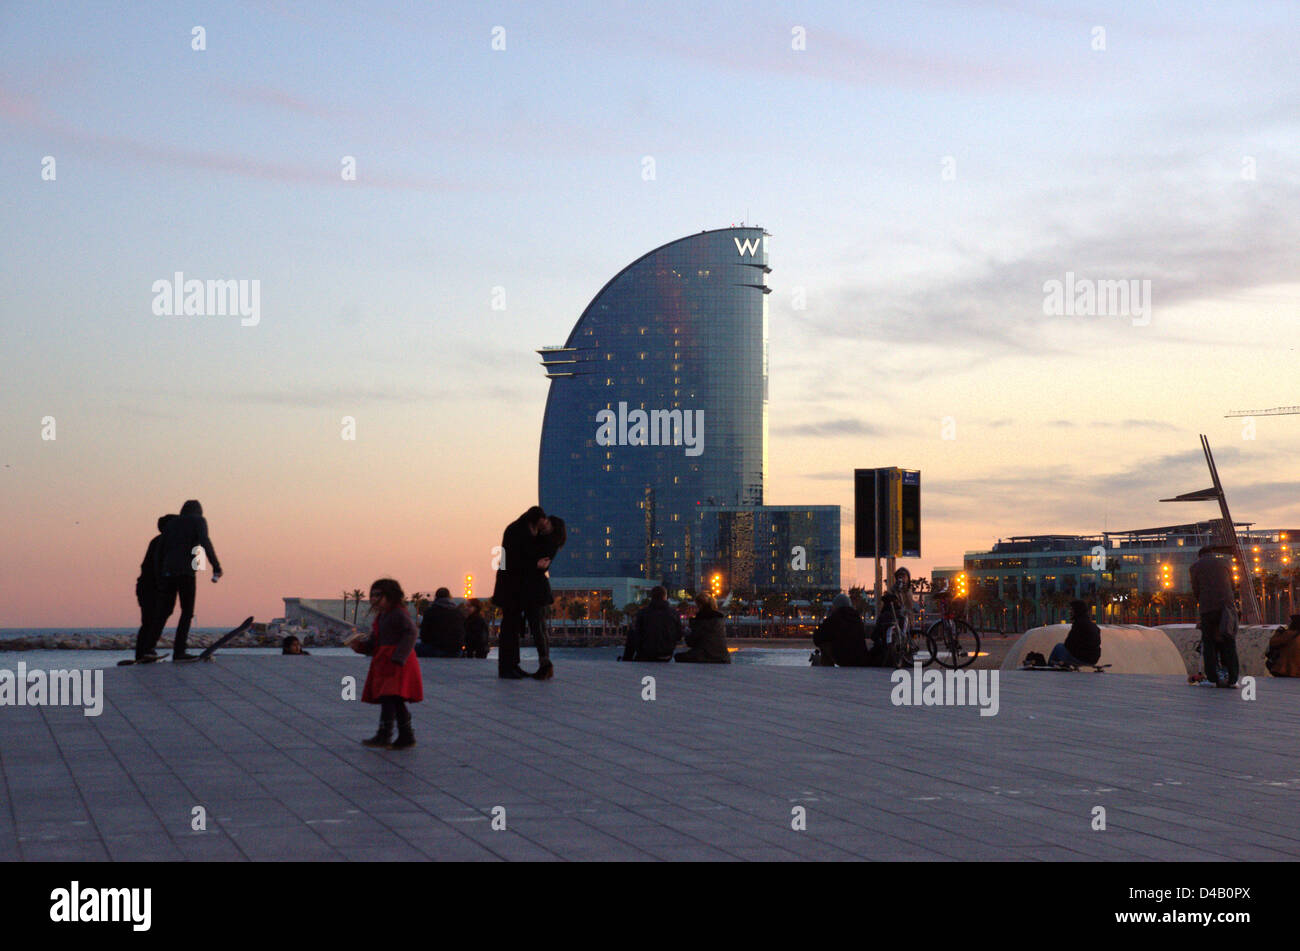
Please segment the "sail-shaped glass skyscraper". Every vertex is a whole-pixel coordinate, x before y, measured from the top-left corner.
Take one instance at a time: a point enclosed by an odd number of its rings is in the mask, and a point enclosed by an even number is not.
[[[569,535],[561,567],[564,576],[653,578],[675,587],[695,587],[700,511],[709,506],[762,506],[767,428],[767,232],[754,226],[701,232],[669,243],[640,257],[614,276],[588,304],[563,346],[540,350],[551,385],[542,428],[538,494],[542,507],[565,518]]]

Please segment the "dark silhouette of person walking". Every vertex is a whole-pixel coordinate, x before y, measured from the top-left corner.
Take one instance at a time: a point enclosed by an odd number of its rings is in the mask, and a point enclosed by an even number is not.
[[[222,577],[223,572],[209,536],[207,523],[203,516],[201,504],[196,500],[188,500],[162,533],[156,561],[157,575],[157,593],[156,608],[144,646],[146,655],[153,653],[166,622],[174,609],[179,595],[181,611],[177,625],[173,648],[173,661],[194,660],[186,650],[190,627],[194,614],[196,595],[196,572],[200,567],[199,551],[204,554],[211,565],[213,584]]]
[[[527,679],[529,675],[520,668],[520,637],[525,627],[525,613],[529,604],[529,584],[538,568],[538,548],[535,541],[546,513],[540,506],[532,506],[504,529],[502,541],[502,561],[497,571],[494,592],[490,601],[502,610],[502,617],[498,650],[498,676],[503,679]]]
[[[137,634],[135,657],[137,663],[157,661],[158,655],[153,652],[154,645],[147,642],[152,626],[153,617],[157,609],[159,580],[158,574],[159,552],[166,526],[178,516],[168,513],[157,520],[158,534],[149,542],[135,586],[137,600],[141,613],[141,625]]]

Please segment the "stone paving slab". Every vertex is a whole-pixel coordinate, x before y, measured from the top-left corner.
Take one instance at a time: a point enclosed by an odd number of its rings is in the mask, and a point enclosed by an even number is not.
[[[79,707],[0,707],[0,861],[456,860],[460,861],[1049,860],[1053,861],[1284,860],[1300,857],[1300,761],[1294,739],[1300,726],[1300,681],[1262,678],[1253,702],[1234,691],[1193,688],[1177,677],[1002,673],[997,716],[980,717],[977,707],[902,707],[891,704],[890,671],[737,665],[722,667],[566,661],[550,683],[498,681],[493,662],[423,660],[426,701],[412,706],[418,745],[410,751],[373,751],[357,742],[374,731],[378,708],[341,698],[344,677],[364,680],[365,660],[344,657],[219,657],[212,663],[107,669],[104,714],[86,718]],[[656,700],[642,700],[643,676],[655,677]],[[1091,829],[1095,806],[1106,808],[1106,831]],[[206,830],[190,828],[196,806],[206,810]],[[806,810],[806,831],[791,828],[795,807]],[[492,828],[503,809],[506,829]]]

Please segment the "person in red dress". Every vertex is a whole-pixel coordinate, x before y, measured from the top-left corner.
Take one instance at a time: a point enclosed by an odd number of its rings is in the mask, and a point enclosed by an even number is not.
[[[398,581],[386,578],[375,581],[370,588],[371,613],[375,615],[370,637],[354,641],[351,645],[354,651],[372,656],[362,696],[363,702],[380,704],[381,716],[378,731],[373,737],[362,741],[366,746],[390,749],[404,749],[416,745],[406,702],[420,702],[423,698],[422,676],[414,650],[418,633],[406,607],[404,593]],[[391,740],[395,723],[398,733],[396,741]]]

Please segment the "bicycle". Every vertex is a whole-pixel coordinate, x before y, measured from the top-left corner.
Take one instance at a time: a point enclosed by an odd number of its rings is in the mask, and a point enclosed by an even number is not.
[[[970,665],[980,653],[980,641],[978,633],[960,616],[960,612],[953,607],[955,601],[945,585],[942,590],[932,593],[943,615],[926,630],[925,638],[931,658],[943,666],[952,669],[960,669]],[[946,650],[947,660],[943,659]]]

